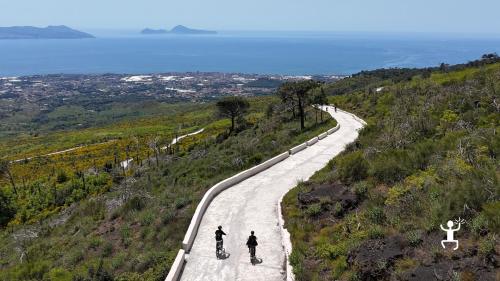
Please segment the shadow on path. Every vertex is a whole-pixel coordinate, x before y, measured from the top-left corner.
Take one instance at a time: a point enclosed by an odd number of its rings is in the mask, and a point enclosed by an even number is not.
[[[220,254],[216,257],[219,258],[217,259],[224,260],[230,257],[230,253],[224,252]]]
[[[251,258],[251,264],[254,265],[261,264],[263,263],[263,259],[255,257],[253,258]]]

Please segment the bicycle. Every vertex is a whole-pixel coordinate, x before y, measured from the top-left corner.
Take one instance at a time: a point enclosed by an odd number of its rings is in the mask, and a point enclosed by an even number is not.
[[[216,241],[216,255],[217,259],[221,259],[221,257],[225,256],[225,249],[223,247],[223,242],[221,239],[220,241]]]
[[[253,264],[251,265],[255,265],[256,257],[256,247],[249,247],[250,257],[250,262]]]

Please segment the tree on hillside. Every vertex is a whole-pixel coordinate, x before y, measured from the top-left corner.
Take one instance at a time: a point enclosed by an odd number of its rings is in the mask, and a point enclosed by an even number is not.
[[[230,118],[231,120],[231,132],[234,131],[236,118],[241,116],[249,109],[249,104],[247,100],[241,97],[228,97],[224,98],[216,103],[219,115],[223,117]]]
[[[306,80],[302,81],[294,82],[289,82],[285,83],[279,88],[277,93],[281,99],[283,103],[287,105],[292,108],[293,112],[295,112],[295,108],[297,108],[301,123],[301,129],[303,130],[305,127],[305,110],[307,106],[311,104],[311,97],[309,94],[312,89],[316,88],[320,85],[318,82],[311,80]]]
[[[488,53],[490,54],[486,54],[482,55],[482,59],[484,60],[487,59],[498,59],[500,58],[498,54],[496,53]]]
[[[142,167],[142,161],[140,159],[140,155],[139,157],[140,151],[140,141],[138,137],[137,136],[133,136],[132,139],[133,145],[134,143],[135,153],[135,160],[137,165],[141,165]]]
[[[82,180],[83,188],[84,190],[88,192],[87,186],[86,183],[85,172],[81,170],[77,170],[75,173],[76,176]]]
[[[328,99],[326,94],[323,88],[320,88],[320,91],[315,94],[313,98],[313,104],[321,107],[322,106],[328,105]],[[319,109],[320,113],[321,122],[323,122],[323,110]],[[317,112],[316,114],[316,120],[317,118]]]
[[[157,136],[150,139],[149,138],[148,144],[149,148],[154,152],[155,157],[157,166],[159,166],[159,158],[160,148],[159,144],[160,138]]]
[[[6,225],[14,216],[16,212],[13,206],[10,198],[0,189],[0,227],[2,227]]]
[[[448,72],[449,68],[449,64],[441,63],[439,69],[441,72]]]
[[[281,101],[284,106],[286,111],[291,111],[293,119],[297,118],[296,117],[296,109],[297,105],[296,104],[296,100],[294,99],[292,94],[290,94],[291,91],[289,86],[284,84],[278,89],[277,93]]]
[[[17,196],[17,190],[14,178],[10,169],[10,165],[9,161],[5,160],[0,160],[0,175],[7,178],[11,184],[15,195]]]

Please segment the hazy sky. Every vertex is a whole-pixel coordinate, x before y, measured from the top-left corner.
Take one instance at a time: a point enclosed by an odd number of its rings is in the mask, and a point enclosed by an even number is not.
[[[192,27],[220,30],[269,30],[273,31],[286,30],[333,31],[379,31],[383,32],[398,31],[427,32],[500,33],[500,0],[244,0],[92,0],[0,0],[0,26],[25,25],[45,26],[62,24],[77,28],[134,29],[141,29],[145,27],[161,28],[170,28],[175,25],[182,24]]]

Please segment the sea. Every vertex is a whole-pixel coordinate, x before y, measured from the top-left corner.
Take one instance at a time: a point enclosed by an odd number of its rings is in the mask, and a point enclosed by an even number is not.
[[[0,40],[0,76],[18,76],[44,74],[91,74],[112,73],[135,74],[178,72],[220,72],[293,75],[348,75],[361,71],[381,68],[437,66],[441,63],[455,64],[477,59],[485,53],[500,53],[500,35],[475,35],[453,34],[332,32],[248,32],[228,31],[213,35],[142,35],[135,31],[95,31],[96,39],[48,40]]]

